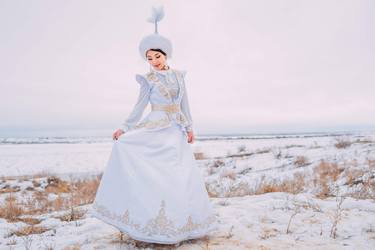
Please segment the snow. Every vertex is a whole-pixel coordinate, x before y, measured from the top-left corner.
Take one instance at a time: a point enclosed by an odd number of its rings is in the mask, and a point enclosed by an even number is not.
[[[367,160],[375,160],[375,133],[330,134],[253,136],[227,138],[223,137],[198,137],[192,148],[195,153],[203,153],[203,159],[196,160],[206,182],[206,186],[212,195],[211,199],[220,222],[219,229],[211,233],[208,239],[204,238],[186,241],[166,249],[334,249],[375,249],[375,196],[359,199],[349,196],[344,196],[341,206],[338,198],[332,196],[322,199],[317,196],[317,188],[311,184],[315,169],[322,160],[335,163],[345,169],[335,182],[341,196],[361,189],[361,184],[349,187],[344,174],[350,170],[363,170],[366,174],[357,178],[359,182],[368,179],[375,180],[375,169],[371,169]],[[26,140],[7,138],[0,141],[0,176],[7,177],[0,184],[0,191],[6,188],[18,188],[14,195],[19,199],[27,199],[31,197],[33,184],[32,179],[39,181],[41,185],[35,189],[43,192],[47,184],[46,179],[42,177],[21,178],[17,176],[45,173],[57,175],[63,179],[80,178],[90,178],[103,171],[111,150],[112,142],[106,138],[30,139]],[[27,226],[26,222],[11,222],[0,217],[0,249],[23,249],[29,244],[32,249],[65,249],[76,246],[80,249],[161,249],[159,244],[142,244],[126,237],[123,241],[119,241],[119,231],[114,227],[92,217],[87,213],[77,220],[71,221],[62,221],[58,217],[70,211],[57,211],[40,215],[32,216],[42,221],[35,226],[43,226],[49,229],[43,233],[24,236],[9,236],[13,230]],[[292,179],[295,173],[304,174],[306,182],[301,193],[295,194],[284,192],[270,192],[259,194],[252,193],[262,183]],[[250,195],[232,196],[233,190],[240,185],[247,185]],[[338,148],[334,144],[339,140],[351,141],[350,147]],[[331,237],[331,231],[335,221],[335,214],[340,216],[337,225],[336,238]],[[304,156],[307,162],[300,167],[294,163],[298,156]],[[0,193],[0,207],[9,193]],[[91,203],[75,208],[87,212]],[[48,199],[53,200],[58,196],[50,193]]]

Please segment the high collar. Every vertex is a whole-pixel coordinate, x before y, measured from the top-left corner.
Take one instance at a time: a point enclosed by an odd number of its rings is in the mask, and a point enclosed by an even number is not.
[[[169,74],[173,71],[172,70],[170,66],[169,65],[169,69],[165,70],[158,70],[151,66],[151,71],[154,72],[164,75]]]

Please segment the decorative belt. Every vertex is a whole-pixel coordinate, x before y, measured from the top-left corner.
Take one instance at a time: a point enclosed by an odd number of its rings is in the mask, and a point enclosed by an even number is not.
[[[169,112],[177,112],[181,111],[180,108],[181,107],[177,104],[165,104],[167,105],[159,104],[151,104],[151,108],[153,111],[158,110]]]

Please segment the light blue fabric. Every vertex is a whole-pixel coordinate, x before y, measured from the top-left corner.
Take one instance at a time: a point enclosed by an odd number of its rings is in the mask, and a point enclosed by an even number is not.
[[[163,119],[168,119],[172,122],[179,124],[185,133],[193,130],[193,123],[189,105],[188,96],[185,85],[185,79],[186,71],[170,69],[161,71],[156,70],[152,70],[148,73],[144,75],[136,74],[136,80],[140,85],[139,94],[136,103],[128,117],[125,120],[120,128],[125,132],[134,129],[137,124],[152,121],[157,121]],[[170,114],[164,111],[151,111],[141,122],[140,120],[148,103],[155,104],[179,104],[182,112]],[[174,81],[175,81],[179,89],[176,97],[168,96],[168,93],[163,92],[161,87],[153,80],[152,76],[156,76],[160,83],[167,87],[168,85],[166,81],[167,76]],[[177,118],[182,117],[184,121],[183,123]],[[162,128],[166,126],[160,126],[152,129]]]
[[[186,137],[187,129],[192,127],[191,118],[184,80],[186,71],[176,70],[171,70],[159,72],[153,71],[143,75],[136,75],[136,79],[140,86],[139,98],[133,110],[124,123],[124,129],[129,130],[113,142],[113,147],[93,203],[88,214],[116,227],[121,231],[126,233],[132,238],[142,241],[163,244],[174,244],[188,239],[199,238],[218,228],[219,222],[205,186],[204,179],[193,153],[192,148]],[[143,112],[148,103],[155,104],[169,104],[180,105],[183,109],[172,112],[153,109],[145,118],[140,121]],[[169,91],[166,86],[170,87],[174,91]]]

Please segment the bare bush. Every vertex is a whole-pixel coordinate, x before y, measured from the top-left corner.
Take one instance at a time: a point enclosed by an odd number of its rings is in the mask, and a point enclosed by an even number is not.
[[[274,180],[270,181],[263,181],[258,184],[255,188],[253,192],[255,195],[262,194],[272,192],[286,192],[290,193],[295,194],[302,192],[303,192],[305,184],[305,175],[302,173],[296,172],[298,173],[294,173],[294,175],[292,179],[285,179],[281,181]]]
[[[341,149],[347,148],[347,147],[351,146],[352,142],[346,139],[340,138],[338,138],[334,144],[336,148]]]
[[[299,155],[301,156],[297,156],[294,161],[294,165],[297,167],[302,167],[310,164],[307,157],[305,156]]]
[[[237,175],[235,171],[231,170],[226,170],[228,171],[223,171],[220,176],[222,178],[228,178],[234,180],[235,180]]]
[[[5,219],[11,222],[15,222],[18,221],[18,217],[24,213],[24,211],[17,200],[16,196],[11,193],[5,198],[5,199],[4,203],[0,206],[0,217]]]
[[[242,144],[243,145],[239,145],[237,148],[237,152],[239,153],[246,152],[246,148],[247,150],[246,145]]]
[[[342,218],[342,210],[343,212],[342,205],[343,201],[344,203],[345,197],[343,196],[339,196],[338,193],[338,187],[336,187],[337,191],[336,200],[336,208],[334,211],[328,212],[328,216],[330,217],[332,224],[330,232],[330,237],[334,238],[334,240],[337,236],[337,227]]]
[[[316,196],[320,198],[325,198],[330,196],[334,196],[333,193],[332,186],[336,181],[341,173],[342,171],[343,173],[344,169],[345,168],[339,167],[337,163],[332,163],[322,160],[319,164],[319,165],[314,168],[314,173],[315,175],[313,181],[314,184],[319,190]]]
[[[194,152],[194,156],[196,160],[200,160],[207,159],[207,158],[203,152]]]

